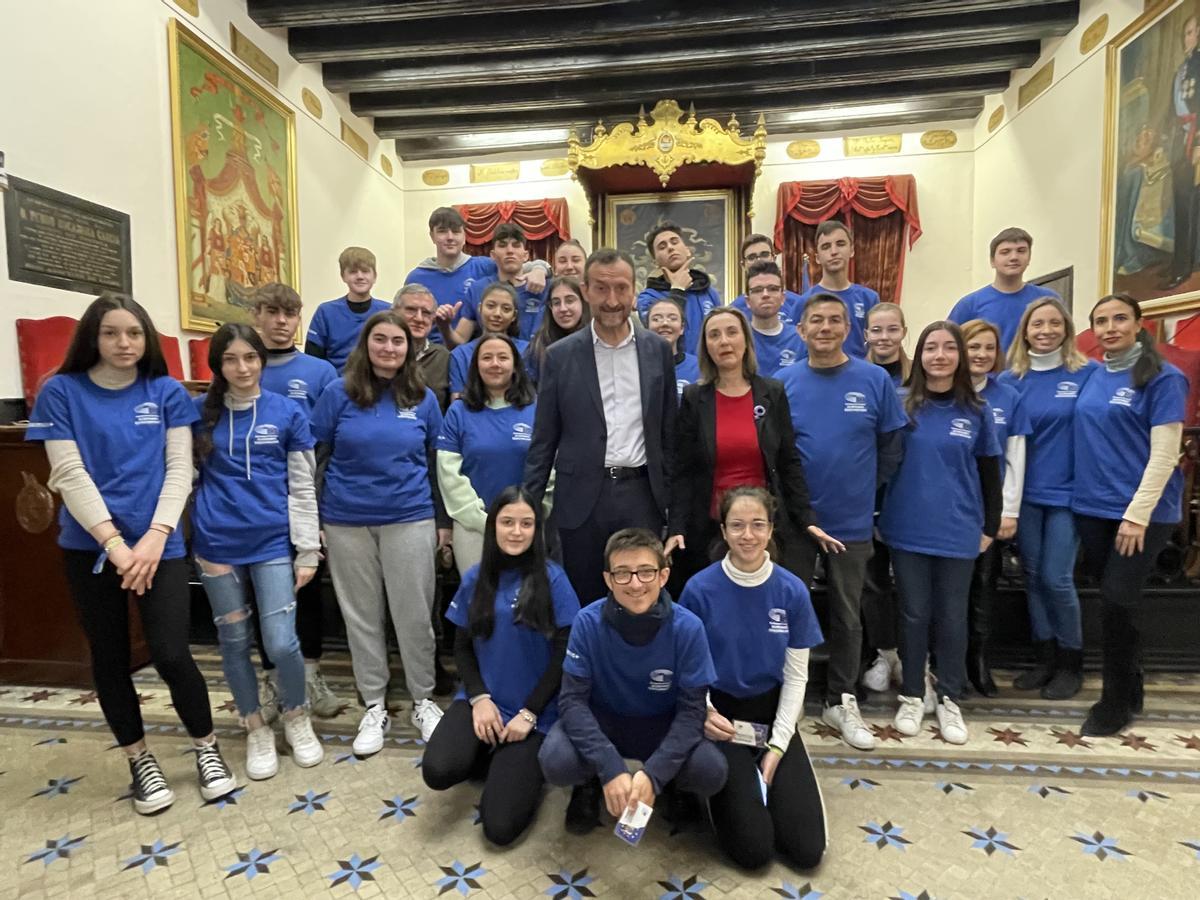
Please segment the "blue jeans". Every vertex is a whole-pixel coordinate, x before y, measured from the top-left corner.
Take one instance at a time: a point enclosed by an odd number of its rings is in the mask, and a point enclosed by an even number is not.
[[[1023,568],[1032,636],[1035,641],[1056,640],[1060,647],[1074,650],[1083,649],[1080,605],[1073,578],[1078,541],[1074,516],[1069,508],[1048,506],[1022,502],[1016,538]]]
[[[964,695],[966,687],[967,613],[970,584],[976,560],[939,557],[892,548],[892,564],[900,600],[900,655],[903,671],[902,695],[914,697],[923,697],[925,667],[930,648],[931,626],[936,659],[937,691],[939,698],[946,697],[956,701]]]
[[[223,574],[206,574],[205,568],[214,568],[216,564],[197,560],[200,577],[213,612],[219,640],[224,672],[240,715],[244,718],[260,710],[257,677],[251,657],[254,634],[247,594],[247,582],[253,584],[265,649],[276,667],[281,706],[285,712],[306,705],[306,689],[304,662],[295,628],[296,603],[292,560],[286,556],[260,563],[232,566]]]

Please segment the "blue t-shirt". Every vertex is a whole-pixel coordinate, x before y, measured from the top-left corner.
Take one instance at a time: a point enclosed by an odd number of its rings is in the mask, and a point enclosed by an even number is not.
[[[1132,371],[1111,372],[1099,365],[1085,383],[1076,406],[1074,451],[1075,475],[1071,508],[1076,513],[1113,520],[1121,520],[1142,479],[1150,453],[1150,430],[1155,426],[1185,421],[1189,387],[1187,377],[1172,364],[1164,362],[1162,370],[1142,389],[1132,387]],[[1154,523],[1178,523],[1182,516],[1183,471],[1176,466],[1151,517]]]
[[[999,376],[999,383],[1016,391],[1021,397],[1020,406],[1031,427],[1026,442],[1026,461],[1022,500],[1041,506],[1065,508],[1070,506],[1074,475],[1074,415],[1081,390],[1097,365],[1090,360],[1086,366],[1072,373],[1061,366],[1046,371],[1028,371],[1021,379],[1006,371]]]
[[[462,470],[486,508],[507,487],[522,483],[524,465],[532,437],[536,402],[520,408],[512,405],[501,408],[486,407],[478,411],[471,411],[460,398],[451,404],[444,418],[437,442],[438,450],[461,454]]]
[[[710,284],[706,289],[700,290],[689,289],[685,293],[683,316],[684,331],[679,346],[687,353],[696,354],[701,340],[703,318],[713,309],[721,305],[720,297],[716,289]],[[657,301],[671,296],[671,291],[652,288],[646,288],[637,296],[637,312],[645,325],[649,310]]]
[[[452,270],[442,269],[429,259],[412,270],[405,279],[405,284],[415,283],[422,284],[430,290],[438,305],[452,304],[466,300],[467,291],[476,280],[487,283],[496,280],[497,268],[494,260],[489,256],[470,256],[461,266]],[[443,343],[439,329],[431,328],[427,338],[433,343]],[[451,323],[453,327],[462,318],[462,308]]]
[[[782,330],[776,335],[764,334],[752,328],[758,373],[765,377],[778,377],[781,372],[807,357],[807,348],[794,326],[784,324]]]
[[[679,604],[694,612],[704,624],[717,678],[712,687],[738,698],[757,697],[781,684],[786,650],[810,648],[822,644],[823,637],[812,606],[808,589],[798,577],[776,564],[764,584],[753,587],[739,586],[725,574],[721,562],[716,562],[694,575],[683,589]]]
[[[306,414],[310,414],[325,387],[338,376],[332,364],[327,361],[296,351],[283,362],[272,365],[270,361],[277,357],[268,357],[268,365],[263,368],[260,382],[262,390],[284,395],[296,401],[303,409]]]
[[[210,562],[229,565],[247,565],[290,556],[292,549],[289,527],[287,453],[312,449],[314,443],[308,424],[308,412],[300,403],[271,392],[263,392],[253,408],[235,411],[223,409],[212,430],[212,450],[200,466],[191,517],[194,555]],[[196,413],[202,414],[205,396],[195,398]],[[197,436],[203,427],[199,421],[192,426]]]
[[[979,392],[981,397],[992,410],[997,442],[1003,451],[1010,436],[1028,436],[1032,430],[1018,392],[1010,386],[999,382],[995,376],[989,374],[983,390]]]
[[[481,338],[476,338],[466,343],[460,345],[451,350],[449,366],[449,386],[451,394],[460,394],[464,391],[468,374],[475,349]],[[527,341],[519,338],[512,338],[517,350],[521,354],[523,359],[529,345]]]
[[[97,385],[84,373],[54,375],[39,391],[26,432],[27,441],[74,440],[85,467],[105,503],[114,524],[131,548],[149,529],[165,477],[166,432],[169,428],[190,426],[197,418],[195,407],[181,383],[169,377],[139,378],[128,387],[114,391]],[[70,514],[64,504],[59,510],[59,547],[100,552],[100,546]],[[182,558],[185,554],[183,538],[177,526],[166,541],[162,559]]]
[[[517,300],[516,307],[520,339],[528,342],[536,332],[542,322],[549,290],[548,285],[539,293],[532,292],[525,285],[516,285]],[[492,281],[477,280],[469,288],[459,317],[476,323],[479,319],[479,307],[482,301],[483,292],[494,282]]]
[[[939,557],[973,559],[978,556],[984,520],[983,499],[976,457],[1001,455],[990,410],[961,407],[952,401],[928,401],[915,413],[915,423],[906,427],[904,459],[895,475],[889,481],[878,526],[886,544],[895,549]]]
[[[842,541],[865,541],[871,539],[875,498],[879,435],[905,428],[908,422],[895,389],[885,370],[871,363],[852,357],[843,365],[830,369],[815,369],[806,361],[781,371],[779,378],[786,391],[796,440],[817,521],[824,530]]]
[[[881,301],[877,292],[863,285],[852,283],[846,289],[841,291],[824,288],[819,283],[813,285],[802,297],[801,312],[809,297],[819,293],[827,293],[837,296],[845,303],[849,316],[850,332],[842,345],[846,354],[865,359],[867,352],[865,335],[866,319],[869,310]]]
[[[550,664],[552,640],[513,619],[521,584],[521,573],[507,569],[500,574],[494,601],[494,629],[489,639],[473,638],[472,644],[483,680],[505,723],[515,717],[537,685]],[[558,629],[569,627],[579,612],[578,599],[563,569],[549,560],[547,567],[554,621]],[[461,628],[468,628],[470,607],[479,577],[479,565],[474,565],[464,574],[460,586],[446,612],[446,618]],[[536,729],[545,734],[558,718],[557,695],[537,715]],[[465,689],[461,687],[456,699],[466,699]]]
[[[312,414],[311,428],[315,441],[332,444],[332,454],[325,472],[320,502],[321,521],[335,525],[368,526],[418,521],[433,518],[434,513],[427,453],[433,450],[443,420],[435,394],[427,388],[421,401],[414,407],[397,407],[390,389],[372,407],[364,409],[349,400],[341,377],[327,386]]]
[[[802,296],[789,290],[784,290],[784,299],[778,314],[781,322],[794,330],[799,324],[804,304]],[[737,297],[730,303],[731,307],[742,312],[748,322],[753,318],[746,295],[742,294]]]
[[[689,385],[698,382],[700,377],[698,358],[685,352],[682,360],[675,363],[675,374],[677,390],[677,399],[681,399],[684,388]]]
[[[328,301],[319,305],[310,324],[307,340],[324,349],[326,358],[334,367],[338,374],[342,373],[349,356],[357,341],[362,328],[369,318],[379,312],[392,309],[391,305],[385,301],[372,298],[366,311],[357,314],[349,307],[347,296]]]
[[[691,611],[673,604],[669,618],[659,629],[653,640],[643,646],[635,646],[626,642],[615,629],[603,621],[602,612],[606,599],[600,599],[583,608],[573,624],[563,672],[591,681],[590,705],[603,713],[615,716],[641,718],[670,716],[675,713],[678,690],[705,688],[715,683],[716,676],[703,624]]]
[[[1058,298],[1054,291],[1035,284],[1026,283],[1019,291],[1011,293],[1001,292],[992,285],[987,285],[962,297],[953,307],[947,317],[951,321],[961,324],[976,318],[982,319],[997,326],[1001,331],[1000,352],[1006,354],[1018,330],[1020,320],[1027,306],[1036,299],[1048,296]]]

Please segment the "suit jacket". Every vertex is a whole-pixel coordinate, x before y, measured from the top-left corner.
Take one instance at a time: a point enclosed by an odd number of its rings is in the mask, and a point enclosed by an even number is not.
[[[676,425],[675,446],[671,476],[671,503],[668,533],[695,537],[705,532],[708,526],[716,460],[716,410],[715,387],[712,383],[685,386]],[[781,381],[756,375],[751,380],[756,429],[768,488],[779,505],[779,518],[786,514],[799,530],[816,523],[796,443],[787,396]]]
[[[549,346],[541,371],[533,437],[526,461],[523,484],[540,500],[552,468],[556,471],[554,506],[558,527],[568,529],[577,528],[591,515],[603,484],[607,433],[594,353],[592,328],[587,326]],[[672,448],[677,402],[673,360],[669,344],[650,331],[635,331],[641,393],[643,429],[649,479],[654,499],[665,518],[670,495],[668,466]]]

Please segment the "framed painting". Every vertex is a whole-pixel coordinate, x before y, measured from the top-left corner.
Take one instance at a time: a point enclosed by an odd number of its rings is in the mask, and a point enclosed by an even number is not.
[[[1137,298],[1146,312],[1161,315],[1200,307],[1200,22],[1195,4],[1179,0],[1157,2],[1111,41],[1107,47],[1105,137],[1102,195],[1101,293],[1126,292]]]
[[[636,290],[643,290],[647,278],[658,270],[645,239],[649,231],[661,222],[672,221],[681,227],[684,240],[694,253],[692,266],[706,271],[726,303],[738,293],[739,198],[735,190],[723,189],[637,194],[610,194],[605,197],[602,238],[604,245],[628,251],[634,259]]]
[[[254,290],[277,280],[299,290],[298,234],[296,204],[296,151],[294,113],[177,20],[170,21],[168,31],[177,243],[182,328],[211,332],[227,321],[250,322]]]

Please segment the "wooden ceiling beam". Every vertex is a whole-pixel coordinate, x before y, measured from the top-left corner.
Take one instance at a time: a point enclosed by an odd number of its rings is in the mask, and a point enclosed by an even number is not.
[[[490,13],[517,13],[542,12],[546,9],[545,0],[402,0],[318,0],[247,0],[248,13],[256,23],[265,28],[288,28],[346,24],[363,24],[440,17],[456,18],[460,16]],[[638,0],[555,0],[555,9],[607,6],[638,2]]]

